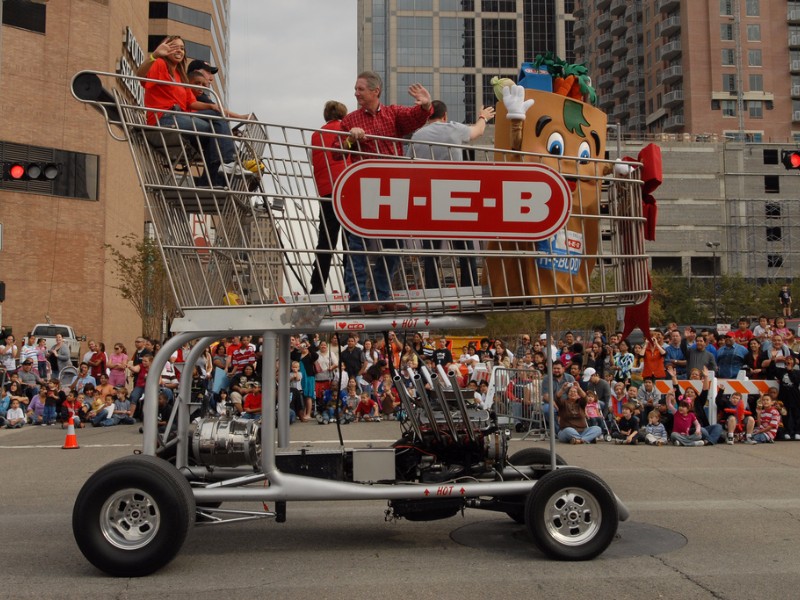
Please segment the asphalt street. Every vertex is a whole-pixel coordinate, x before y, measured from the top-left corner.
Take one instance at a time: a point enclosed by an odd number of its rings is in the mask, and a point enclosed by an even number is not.
[[[497,598],[712,598],[721,599],[796,598],[800,583],[797,560],[800,537],[800,442],[691,448],[622,447],[604,443],[588,446],[559,445],[558,451],[569,463],[597,472],[629,507],[631,519],[620,525],[618,537],[601,557],[583,564],[548,561],[528,540],[526,530],[503,515],[473,510],[449,519],[425,523],[384,520],[385,501],[289,503],[286,524],[266,521],[194,528],[176,559],[155,574],[140,579],[115,579],[102,574],[84,559],[73,540],[71,525],[72,504],[81,486],[91,473],[113,458],[131,454],[142,444],[136,425],[104,429],[84,429],[77,432],[80,450],[61,450],[66,432],[56,427],[27,427],[16,431],[0,430],[1,483],[0,504],[2,598],[217,598],[225,596],[292,599],[325,598]],[[388,444],[398,436],[396,422],[350,424],[342,429],[346,439],[357,443]],[[336,427],[309,423],[291,426],[292,443],[314,445],[336,440]],[[529,446],[546,447],[546,443],[513,441],[512,451]]]

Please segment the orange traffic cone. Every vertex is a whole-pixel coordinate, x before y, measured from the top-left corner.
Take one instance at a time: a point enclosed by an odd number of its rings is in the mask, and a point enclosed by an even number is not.
[[[61,449],[79,449],[79,445],[77,439],[75,431],[74,422],[74,417],[70,415],[69,422],[65,442]]]

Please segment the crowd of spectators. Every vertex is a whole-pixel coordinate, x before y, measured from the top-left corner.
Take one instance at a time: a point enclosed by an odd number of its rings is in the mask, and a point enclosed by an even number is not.
[[[783,439],[800,440],[800,369],[796,368],[800,342],[786,326],[784,318],[760,318],[753,327],[746,318],[721,338],[713,331],[671,325],[651,331],[643,342],[630,344],[617,332],[594,331],[586,338],[569,331],[547,344],[546,334],[520,334],[513,349],[503,340],[476,339],[455,350],[446,336],[430,339],[422,333],[377,335],[373,337],[302,334],[289,336],[288,397],[291,421],[329,423],[402,418],[399,385],[413,400],[418,390],[414,377],[421,372],[438,373],[444,383],[453,371],[469,402],[479,407],[498,407],[498,398],[486,398],[493,367],[502,367],[530,373],[532,379],[540,380],[543,411],[556,404],[559,440],[571,443],[591,443],[607,432],[620,443],[699,445],[739,441],[753,443]],[[109,426],[134,423],[141,418],[146,379],[159,342],[139,337],[130,353],[122,343],[114,344],[109,354],[102,342],[91,341],[75,373],[54,373],[50,363],[41,361],[40,341],[30,337],[19,349],[10,335],[0,347],[5,372],[0,414],[5,427],[64,424],[73,416],[76,425]],[[263,364],[260,341],[247,336],[236,336],[215,342],[205,349],[191,374],[182,372],[191,344],[176,351],[159,374],[158,423],[166,425],[182,377],[189,375],[194,415],[224,414],[260,418]],[[717,395],[718,424],[710,424],[707,412],[708,388],[715,379],[770,379],[778,386],[763,396]],[[674,392],[661,395],[654,382],[672,379]],[[699,389],[678,385],[680,380],[700,381]],[[550,356],[552,360],[552,394],[547,369]]]

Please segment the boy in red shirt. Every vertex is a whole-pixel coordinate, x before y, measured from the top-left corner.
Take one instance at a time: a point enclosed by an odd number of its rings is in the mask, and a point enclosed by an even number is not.
[[[370,394],[366,392],[362,392],[358,403],[355,410],[355,416],[357,421],[380,421],[379,410],[379,406],[377,402],[371,398]]]

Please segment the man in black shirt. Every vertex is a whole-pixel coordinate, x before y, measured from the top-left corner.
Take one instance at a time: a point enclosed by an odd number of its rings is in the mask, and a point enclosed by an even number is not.
[[[361,374],[365,371],[367,364],[366,358],[363,351],[356,346],[356,341],[355,336],[349,335],[347,341],[347,346],[341,351],[339,360],[344,366],[349,378],[354,378]]]
[[[447,340],[443,336],[439,341],[439,348],[436,349],[433,354],[433,360],[436,365],[441,366],[446,369],[447,366],[453,362],[452,352],[447,348]]]

